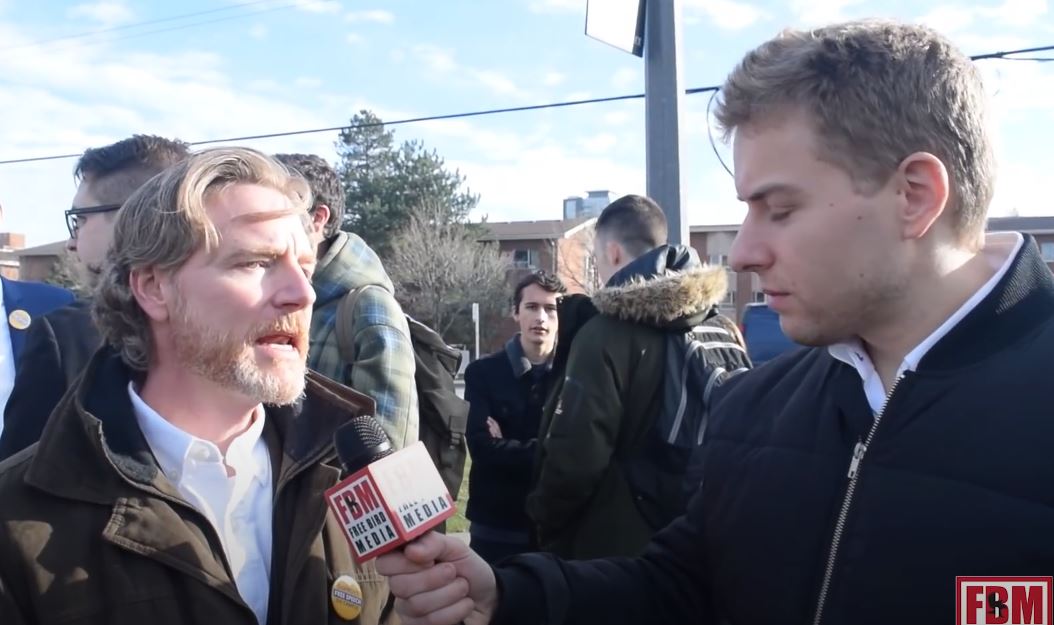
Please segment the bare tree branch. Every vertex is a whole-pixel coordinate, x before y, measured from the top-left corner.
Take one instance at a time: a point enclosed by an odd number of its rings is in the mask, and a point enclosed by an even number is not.
[[[568,249],[558,254],[556,268],[558,274],[568,287],[573,291],[577,290],[590,295],[600,288],[599,279],[593,255],[595,232],[594,227],[589,227],[576,235]]]
[[[473,302],[481,304],[481,314],[500,312],[504,306],[508,266],[501,258],[495,245],[478,241],[478,230],[469,224],[450,219],[451,212],[433,202],[427,202],[411,210],[407,225],[394,236],[392,249],[386,261],[386,267],[396,287],[397,296],[406,311],[416,318],[429,325],[451,342],[468,342],[466,333],[471,327],[467,314]]]
[[[83,295],[87,290],[82,282],[76,259],[67,250],[63,250],[53,264],[49,273],[44,281],[48,283],[66,288],[79,295]]]

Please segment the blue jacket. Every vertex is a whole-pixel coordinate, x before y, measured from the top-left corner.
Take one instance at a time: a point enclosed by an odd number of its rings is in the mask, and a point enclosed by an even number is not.
[[[10,334],[14,361],[17,365],[21,355],[26,333],[33,320],[55,309],[70,303],[75,299],[73,293],[65,289],[43,283],[18,281],[0,277],[2,285],[3,301],[7,316],[8,329]],[[19,328],[22,324],[11,325],[12,316],[18,311],[23,311],[29,315],[30,323]]]
[[[900,378],[879,418],[873,416],[856,371],[821,348],[796,350],[729,381],[719,391],[702,450],[702,482],[685,515],[657,534],[640,558],[566,562],[539,555],[520,556],[497,568],[503,598],[493,625],[549,623],[800,625],[813,624],[955,623],[956,576],[1049,576],[1054,574],[1054,423],[1049,361],[1054,351],[1054,279],[1030,239],[994,290],[927,353],[915,371]],[[864,441],[867,451],[854,463],[854,451]]]

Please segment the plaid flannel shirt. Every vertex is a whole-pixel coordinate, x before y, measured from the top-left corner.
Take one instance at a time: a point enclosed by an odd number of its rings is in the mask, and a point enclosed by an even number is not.
[[[415,359],[405,315],[394,297],[392,285],[375,253],[356,235],[339,232],[320,261],[313,280],[316,297],[310,332],[309,368],[371,397],[376,401],[376,416],[396,449],[401,448],[418,440],[419,417],[415,380]],[[378,287],[362,290],[357,299],[352,332],[355,353],[349,356],[341,353],[335,329],[336,316],[339,303],[351,290],[367,285]]]

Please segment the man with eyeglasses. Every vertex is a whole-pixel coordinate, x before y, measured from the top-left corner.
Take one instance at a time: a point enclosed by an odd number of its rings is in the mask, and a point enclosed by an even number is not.
[[[188,146],[183,142],[150,135],[135,135],[111,145],[88,149],[80,158],[73,173],[78,184],[71,208],[64,212],[70,237],[66,248],[77,258],[82,291],[89,294],[96,287],[113,235],[113,226],[118,211],[126,199],[149,179],[188,156]],[[27,333],[22,356],[18,362],[13,389],[4,411],[3,430],[0,436],[0,461],[33,444],[39,439],[49,415],[102,342],[91,316],[89,299],[82,298],[33,321]]]

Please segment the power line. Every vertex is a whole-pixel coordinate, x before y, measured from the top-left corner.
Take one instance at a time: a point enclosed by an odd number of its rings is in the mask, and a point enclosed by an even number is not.
[[[1036,47],[999,52],[975,55],[970,57],[973,61],[994,59],[1019,60],[1012,58],[1007,58],[1013,55],[1024,54],[1039,52],[1054,51],[1054,45]],[[1019,59],[1022,60],[1032,60],[1030,59]]]
[[[189,142],[192,147],[220,143],[255,140],[349,130],[377,126],[392,126],[431,121],[438,121],[510,113],[569,107],[593,104],[640,99],[645,98],[645,93],[616,96],[512,107],[448,114],[417,117],[385,122],[327,127],[323,128],[305,129]],[[970,57],[973,61],[995,59],[1041,61],[1045,59],[1014,59],[1011,55],[1048,51],[1054,50],[1054,45],[976,55]],[[82,152],[75,153],[14,159],[0,160],[0,165],[4,165],[74,158],[80,157]],[[720,85],[712,85],[687,89],[684,94],[689,95],[719,91]]]
[[[56,42],[79,39],[104,34],[137,28],[143,26],[169,22],[215,13],[241,9],[251,6],[276,1],[274,0],[254,0],[249,2],[245,2],[217,8],[138,22],[112,27],[62,36],[4,47],[0,47],[0,52],[19,49],[41,46]]]
[[[239,141],[247,141],[281,137],[341,131],[379,126],[391,126],[430,121],[438,121],[506,113],[530,111],[645,98],[645,93],[634,94],[515,107],[419,117],[375,123],[368,123],[289,131],[188,142],[192,146],[196,146]],[[16,159],[0,160],[0,165],[63,159],[79,157],[80,153]],[[689,89],[684,92],[688,95],[719,90],[719,85]]]

